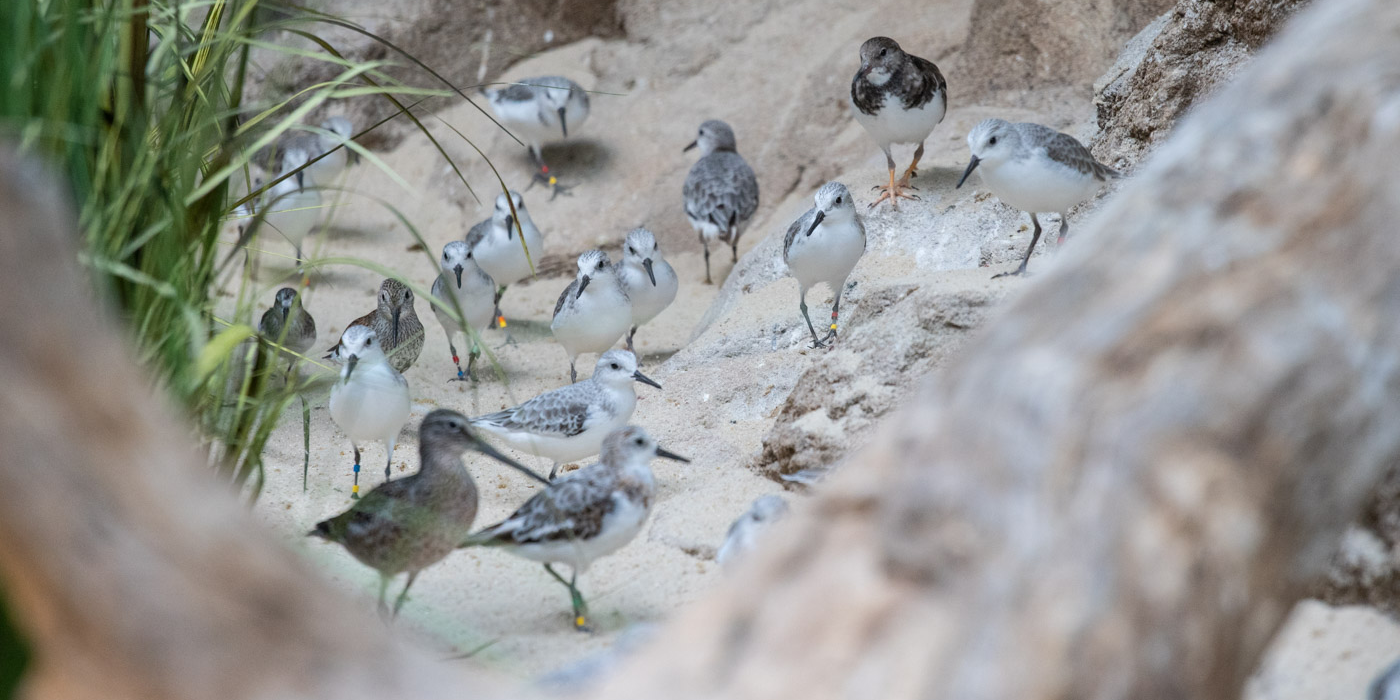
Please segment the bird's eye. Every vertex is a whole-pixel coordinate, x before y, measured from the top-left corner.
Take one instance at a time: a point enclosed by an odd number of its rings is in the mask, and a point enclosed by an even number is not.
[[[639,445],[637,446],[642,446],[646,443],[645,442],[642,438],[639,437],[634,440],[634,444]]]
[[[636,255],[636,251],[633,247],[629,246],[628,249],[628,253]]]
[[[880,57],[885,57],[887,53],[887,49],[881,49],[880,53],[879,54]]]
[[[839,195],[835,200],[834,204],[839,205],[842,203],[842,199]]]
[[[617,363],[613,363],[610,365],[612,370],[616,370],[620,369],[620,367]]]
[[[409,301],[411,301],[413,297],[413,293],[409,290],[405,292],[405,299]]]
[[[997,141],[998,140],[996,136],[994,136],[989,139],[988,145],[992,146],[996,145]]]

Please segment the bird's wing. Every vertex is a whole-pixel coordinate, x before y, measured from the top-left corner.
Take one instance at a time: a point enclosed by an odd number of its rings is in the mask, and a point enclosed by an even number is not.
[[[500,89],[495,92],[494,101],[511,102],[525,102],[535,100],[535,95],[534,88],[529,85],[521,84],[511,84]]]
[[[366,494],[348,510],[318,525],[318,531],[324,525],[330,540],[341,542],[360,540],[373,533],[375,537],[383,537],[391,530],[396,530],[412,525],[412,521],[421,516],[420,509],[405,498],[410,483],[407,478],[382,483]]]
[[[552,318],[557,317],[565,305],[568,299],[575,295],[578,287],[578,281],[577,278],[562,291],[556,303]]]
[[[785,235],[783,247],[783,256],[784,262],[788,261],[790,249],[797,236],[805,232],[806,228],[811,225],[811,221],[815,215],[815,207],[808,210],[790,225]]]
[[[589,425],[589,417],[593,412],[592,397],[588,392],[573,390],[584,385],[576,384],[538,396],[516,407],[476,418],[471,422],[514,432],[521,432],[560,437],[571,437],[583,433]]]
[[[910,55],[910,65],[912,69],[905,71],[905,84],[903,92],[905,96],[904,105],[907,108],[921,107],[926,104],[939,93],[943,94],[945,101],[947,96],[946,80],[934,63],[920,57]]]
[[[1118,171],[1098,162],[1089,149],[1072,136],[1038,124],[1027,123],[1017,127],[1036,135],[1033,137],[1043,145],[1049,158],[1074,169],[1082,174],[1090,175],[1101,181],[1119,177]]]
[[[600,532],[605,518],[615,506],[613,495],[615,479],[610,471],[596,464],[557,480],[544,490],[531,498],[511,515],[500,523],[484,528],[469,539],[469,544],[492,546],[532,544],[565,540],[579,540],[591,538]]]
[[[728,229],[752,216],[758,205],[758,190],[756,178],[751,168],[736,152],[719,151],[704,157],[693,166],[684,185],[683,194],[687,214],[693,219],[707,221],[721,229]]]
[[[470,227],[465,239],[468,248],[474,250],[477,245],[484,239],[489,232],[492,220],[488,218]]]
[[[372,327],[372,321],[374,316],[378,310],[374,310],[356,319],[346,326],[347,331],[350,327],[359,326]],[[336,356],[340,350],[341,344],[338,339],[336,344],[327,349],[327,356]],[[344,332],[342,331],[342,337]]]
[[[259,331],[263,338],[276,342],[282,333],[282,317],[275,307],[269,308],[261,317],[259,325]]]

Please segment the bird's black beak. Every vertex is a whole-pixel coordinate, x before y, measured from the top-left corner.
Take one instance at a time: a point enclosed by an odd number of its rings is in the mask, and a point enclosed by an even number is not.
[[[349,149],[349,161],[351,165],[359,165],[361,161],[361,155],[357,150]],[[342,146],[343,148],[346,146]]]
[[[640,371],[634,371],[633,377],[635,380],[654,387],[658,389],[662,389],[660,384],[642,374]]]
[[[398,340],[399,336],[401,309],[395,308],[393,315],[393,322],[394,338]]]
[[[500,452],[489,444],[472,434],[473,449],[512,468],[517,470],[539,482],[548,485],[549,481],[532,470]]]
[[[459,264],[454,267],[454,271],[456,278],[456,284],[459,289],[461,288],[462,282],[463,266]]]
[[[282,306],[281,310],[284,323],[285,323],[289,315],[291,308],[291,304]]]
[[[812,223],[806,232],[805,236],[810,236],[817,226],[821,224],[824,219],[824,212],[821,210],[817,210]]]
[[[347,359],[347,363],[346,379],[349,380],[351,376],[352,376],[358,362],[358,355],[350,355]]]
[[[857,74],[855,80],[859,81],[866,78],[870,71],[872,70],[873,66],[869,65],[862,65]]]
[[[515,231],[515,219],[512,215],[507,215],[505,221],[508,234],[508,240],[513,240],[513,236]]]
[[[580,297],[588,285],[590,281],[590,277],[586,275],[581,278],[578,290],[576,294],[576,299]]]
[[[564,139],[568,137],[566,118],[566,111],[565,107],[561,107],[557,109],[560,119]]]
[[[656,452],[656,456],[667,459],[684,463],[691,463],[689,459],[667,450],[658,446]]]
[[[657,285],[653,270],[653,261],[649,258],[643,259],[643,265],[648,275],[650,280],[654,287]]]
[[[956,190],[961,187],[966,180],[976,168],[980,161],[977,156],[973,155],[970,160],[969,164],[961,178],[955,187]]]
[[[686,152],[698,146],[698,140],[693,141],[683,149],[683,152]]]
[[[304,170],[298,170],[295,174],[295,176],[298,188],[299,191],[304,189]]]

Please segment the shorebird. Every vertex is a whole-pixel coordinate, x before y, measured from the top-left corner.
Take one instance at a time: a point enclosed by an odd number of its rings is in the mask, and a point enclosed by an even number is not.
[[[378,339],[380,348],[386,353],[393,368],[399,372],[404,372],[411,367],[420,354],[424,341],[424,329],[416,314],[412,290],[397,280],[388,277],[382,282],[379,290],[377,308],[350,323],[349,327],[364,326],[372,329]],[[325,359],[343,360],[342,344],[338,343],[328,349]]]
[[[1071,136],[1035,123],[1012,123],[999,119],[987,119],[978,124],[966,137],[973,157],[956,187],[961,187],[974,170],[978,170],[984,183],[1002,202],[1029,213],[1034,227],[1032,240],[1018,268],[1014,271],[997,274],[994,278],[1024,274],[1030,257],[1042,232],[1036,212],[1057,212],[1060,216],[1060,226],[1057,242],[1062,245],[1068,232],[1067,212],[1069,208],[1094,196],[1106,181],[1121,177],[1119,172],[1097,161],[1088,148]]]
[[[351,326],[344,331],[339,346],[344,363],[338,380],[331,389],[329,407],[331,418],[351,440],[354,456],[352,498],[359,498],[358,478],[360,471],[360,444],[371,441],[383,441],[387,449],[385,472],[387,481],[391,476],[392,459],[398,434],[409,419],[411,404],[407,380],[389,364],[373,331],[368,326]]]
[[[305,168],[311,157],[308,151],[301,148],[293,148],[283,153],[281,175],[287,176],[274,183],[264,192],[256,209],[261,216],[254,217],[289,242],[294,247],[298,268],[305,259],[302,248],[304,240],[318,222],[321,214],[321,194],[307,179]]]
[[[846,187],[838,182],[829,182],[819,189],[814,198],[815,205],[790,225],[784,238],[783,259],[798,282],[800,291],[800,309],[812,335],[813,348],[824,347],[827,341],[836,338],[839,306],[846,280],[865,250],[866,236],[863,224]],[[809,316],[805,298],[806,291],[819,282],[825,282],[832,291],[834,299],[828,332],[825,337],[818,338]]]
[[[547,142],[568,138],[571,125],[577,131],[588,117],[590,106],[588,95],[578,83],[560,76],[542,76],[523,79],[514,84],[497,89],[483,90],[497,118],[508,130],[526,143],[532,159],[538,170],[533,177],[533,182],[542,182],[551,188],[554,196],[570,188],[560,185],[543,158],[542,147]]]
[[[473,426],[499,438],[513,448],[551,460],[553,465],[548,478],[553,479],[561,464],[597,455],[606,435],[627,424],[636,408],[635,380],[660,389],[660,385],[638,371],[635,355],[628,351],[612,350],[599,357],[592,377],[542,394],[515,407],[472,419]]]
[[[584,252],[577,260],[578,273],[575,280],[562,292],[557,301],[551,324],[553,335],[569,356],[571,382],[577,381],[576,360],[581,353],[603,353],[613,346],[627,333],[632,321],[631,303],[616,268],[611,264],[606,254],[599,250]]]
[[[590,631],[587,625],[588,607],[576,584],[578,576],[586,571],[592,562],[625,546],[640,532],[653,506],[656,488],[649,462],[656,456],[688,463],[688,459],[661,448],[641,427],[627,426],[608,435],[598,463],[558,479],[534,496],[502,522],[485,528],[468,538],[463,546],[498,546],[524,558],[543,563],[547,573],[569,589],[576,630]],[[568,564],[573,570],[568,580],[553,570],[554,562]]]
[[[385,617],[396,616],[419,572],[448,556],[470,533],[478,508],[478,490],[461,457],[466,450],[474,450],[536,477],[531,471],[479,440],[468,427],[467,419],[457,412],[439,408],[425,416],[419,431],[420,468],[415,474],[377,486],[345,512],[319,522],[309,534],[341,545],[358,561],[376,570],[380,574],[379,609]],[[390,611],[385,595],[392,576],[407,572],[407,582]]]
[[[769,494],[758,498],[752,503],[751,508],[733,522],[727,533],[725,541],[718,551],[716,558],[717,563],[724,567],[729,568],[744,555],[755,548],[758,541],[767,529],[787,515],[789,508],[787,502],[780,496]]]
[[[631,302],[632,315],[631,328],[626,337],[627,351],[634,351],[633,339],[638,327],[650,321],[673,302],[678,290],[678,277],[661,252],[652,232],[644,228],[637,228],[628,233],[624,243],[622,266],[619,271],[623,286]]]
[[[917,199],[916,195],[907,194],[905,190],[916,189],[908,181],[917,175],[917,166],[924,152],[924,143],[931,132],[944,118],[947,105],[946,81],[935,64],[925,59],[904,52],[896,41],[886,37],[874,37],[863,43],[860,49],[861,67],[854,76],[851,87],[851,102],[856,109],[855,117],[885,153],[889,175],[889,185],[874,188],[884,192],[870,207],[887,200],[896,210],[898,198]],[[895,180],[896,165],[891,152],[892,144],[918,144],[910,165],[899,181]]]
[[[495,307],[495,283],[478,265],[473,253],[464,241],[456,240],[445,245],[440,261],[441,271],[431,290],[432,296],[443,304],[432,304],[432,309],[447,336],[452,359],[457,368],[457,375],[453,380],[462,380],[467,377],[475,380],[473,369],[480,352],[479,344],[473,333],[479,334],[491,324]],[[470,344],[468,369],[463,372],[453,338],[460,331]]]
[[[754,172],[737,150],[735,135],[729,125],[720,120],[709,120],[701,124],[696,139],[682,150],[700,147],[701,157],[690,170],[683,187],[683,198],[686,215],[692,226],[698,233],[703,246],[706,265],[706,283],[711,284],[709,242],[718,239],[731,245],[732,262],[737,263],[737,244],[759,204],[759,188]]]
[[[259,332],[264,341],[279,346],[278,354],[289,363],[285,377],[289,375],[296,363],[313,345],[317,336],[315,321],[303,307],[300,294],[294,287],[284,287],[278,290],[273,305],[260,317]]]
[[[466,243],[480,266],[498,285],[495,297],[496,323],[502,328],[506,328],[506,321],[500,309],[500,301],[508,286],[532,277],[543,253],[543,241],[541,233],[532,220],[521,195],[516,191],[496,195],[492,216],[472,227],[466,237]],[[523,237],[525,246],[520,245]]]

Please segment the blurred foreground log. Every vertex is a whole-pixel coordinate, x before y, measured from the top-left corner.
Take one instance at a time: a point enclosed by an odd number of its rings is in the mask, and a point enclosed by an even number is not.
[[[1321,572],[1342,531],[1384,469],[1400,460],[1400,92],[1400,4],[1389,0],[1322,0],[1305,12],[1237,80],[1182,123],[1171,140],[1046,273],[976,339],[844,470],[741,578],[687,610],[597,694],[599,698],[693,697],[1061,700],[1178,698],[1235,700],[1267,641],[1310,580]]]
[[[1099,699],[1236,698],[1260,651],[1378,475],[1400,451],[1400,243],[1390,229],[1400,218],[1400,5],[1389,0],[1322,0],[1235,84],[1202,108],[1046,274],[817,498],[739,578],[687,611],[605,688],[600,697]],[[502,694],[488,682],[395,645],[382,626],[332,592],[200,471],[168,413],[156,406],[110,323],[90,307],[74,264],[73,223],[50,197],[52,186],[10,156],[0,156],[0,427],[0,577],[18,619],[36,644],[40,663],[29,689],[33,698],[478,697]]]

